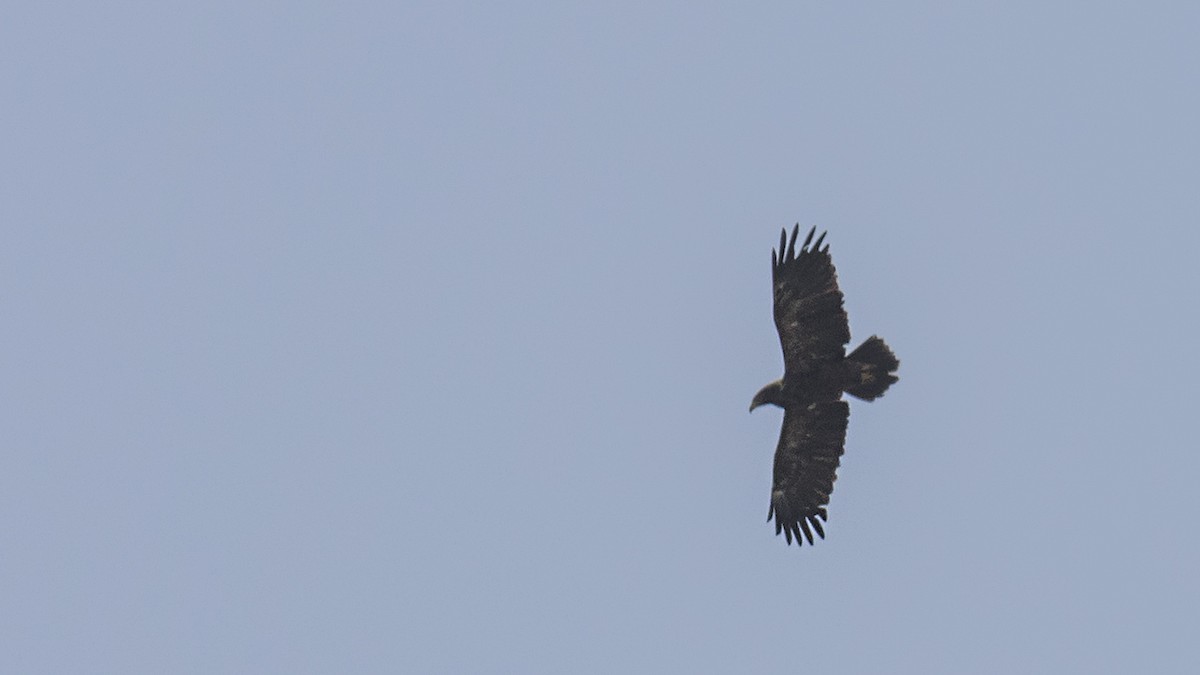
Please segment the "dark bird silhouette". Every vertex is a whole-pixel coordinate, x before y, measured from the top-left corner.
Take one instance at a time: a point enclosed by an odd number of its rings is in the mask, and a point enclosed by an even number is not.
[[[774,317],[784,356],[784,377],[763,387],[754,397],[749,410],[768,403],[784,408],[782,430],[776,451],[768,521],[774,518],[777,535],[782,532],[790,545],[792,541],[814,543],[813,532],[824,539],[823,524],[844,446],[849,412],[843,392],[869,402],[881,396],[896,381],[899,362],[882,339],[873,335],[847,356],[844,348],[850,340],[848,321],[827,244],[822,248],[825,232],[814,242],[815,227],[810,231],[797,253],[798,224],[788,240],[786,229],[782,232],[778,254],[772,250]]]

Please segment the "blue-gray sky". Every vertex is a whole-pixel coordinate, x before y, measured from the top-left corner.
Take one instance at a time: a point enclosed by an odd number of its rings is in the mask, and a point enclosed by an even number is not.
[[[1196,431],[1200,189],[1200,8],[1190,3],[631,3],[117,3],[32,3],[6,9],[0,27],[0,224],[0,607],[0,671],[28,673],[408,672],[413,673],[815,672],[832,673],[1195,672],[1200,602]],[[827,228],[856,341],[880,333],[902,358],[901,382],[876,404],[856,402],[824,542],[788,548],[765,521],[779,411],[745,412],[753,393],[783,368],[770,312],[769,251],[783,225]]]

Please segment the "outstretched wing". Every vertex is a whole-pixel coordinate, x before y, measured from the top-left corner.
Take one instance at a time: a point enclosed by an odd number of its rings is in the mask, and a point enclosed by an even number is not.
[[[815,226],[808,234],[798,254],[795,249],[799,230],[798,224],[793,230],[789,244],[786,229],[782,233],[778,254],[772,250],[774,302],[774,317],[784,355],[785,379],[800,376],[815,362],[842,358],[850,338],[847,315],[843,308],[843,296],[837,285],[836,272],[826,246],[822,249],[823,233],[810,248],[815,231]]]
[[[814,541],[812,531],[824,539],[824,531],[820,522],[826,519],[826,510],[844,446],[849,413],[848,402],[838,400],[814,402],[806,405],[789,406],[785,411],[781,434],[774,461],[774,475],[768,521],[774,517],[777,535],[783,531],[790,545],[794,537],[798,545],[802,545],[801,532],[810,545]]]

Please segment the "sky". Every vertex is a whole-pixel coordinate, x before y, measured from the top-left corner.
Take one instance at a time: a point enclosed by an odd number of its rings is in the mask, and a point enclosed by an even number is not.
[[[1200,7],[1193,3],[1027,2],[492,3],[408,2],[27,3],[6,8],[0,26],[0,438],[0,671],[27,673],[1014,673],[1192,673],[1200,662],[1196,404],[1200,222]],[[876,403],[852,402],[848,438],[823,542],[790,548],[765,520],[780,410],[746,411],[754,392],[783,372],[771,314],[769,250],[792,224],[827,230],[855,342],[881,334],[901,358],[900,381]]]

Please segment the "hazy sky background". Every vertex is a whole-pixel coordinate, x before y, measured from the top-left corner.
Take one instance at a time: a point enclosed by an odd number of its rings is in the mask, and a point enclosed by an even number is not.
[[[0,671],[8,673],[1194,673],[1200,660],[1197,418],[1200,216],[1200,4],[1181,2],[436,3],[24,3],[6,8],[0,21],[0,434]],[[855,401],[825,542],[789,548],[765,520],[780,411],[745,412],[753,394],[783,369],[770,311],[769,252],[783,225],[827,228],[856,341],[880,333],[902,359],[900,383],[873,405]]]

